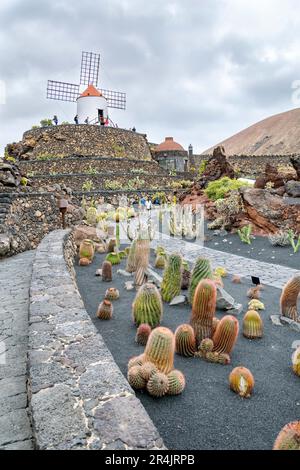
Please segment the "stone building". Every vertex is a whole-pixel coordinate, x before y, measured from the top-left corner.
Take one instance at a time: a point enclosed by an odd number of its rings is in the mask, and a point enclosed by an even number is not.
[[[188,154],[186,150],[178,143],[174,141],[173,137],[166,137],[165,141],[155,147],[153,151],[153,157],[164,169],[169,170],[175,170],[179,172],[189,171],[189,163]]]

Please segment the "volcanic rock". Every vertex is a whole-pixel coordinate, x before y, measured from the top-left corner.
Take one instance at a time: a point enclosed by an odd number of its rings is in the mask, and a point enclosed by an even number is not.
[[[299,198],[300,196],[300,181],[288,181],[285,185],[286,193],[290,196],[294,198]]]
[[[235,176],[234,170],[230,163],[227,160],[224,147],[220,146],[214,149],[212,157],[208,161],[206,168],[200,179],[197,183],[197,186],[202,189],[206,187],[210,181],[214,181],[226,176],[230,178],[234,178]]]

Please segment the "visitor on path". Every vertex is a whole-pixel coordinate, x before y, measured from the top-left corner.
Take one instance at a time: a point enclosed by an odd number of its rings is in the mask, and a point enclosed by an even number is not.
[[[104,116],[100,116],[100,122],[101,126],[105,126],[105,121]]]
[[[58,117],[55,115],[54,114],[53,121],[55,125],[58,125]]]
[[[144,196],[142,196],[140,200],[140,206],[141,210],[144,210],[146,205],[146,200]]]
[[[133,132],[137,132],[136,131],[135,125],[132,129]]]
[[[77,126],[79,124],[78,115],[77,113],[75,117],[74,116],[74,121]]]
[[[89,117],[87,117],[84,121],[84,123],[88,125],[89,123]]]
[[[152,202],[150,198],[149,197],[146,201],[145,206],[146,204],[146,208],[149,212],[152,208]]]

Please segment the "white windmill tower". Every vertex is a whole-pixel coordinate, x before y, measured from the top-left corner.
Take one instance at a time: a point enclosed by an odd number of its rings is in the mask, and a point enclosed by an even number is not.
[[[80,77],[80,84],[74,84],[56,81],[48,80],[47,89],[47,98],[56,100],[77,102],[77,113],[79,123],[84,123],[87,118],[90,124],[97,124],[108,118],[108,107],[113,108],[122,109],[126,109],[126,93],[118,92],[108,90],[98,89],[98,84],[100,60],[100,55],[90,52],[82,52],[81,70]]]

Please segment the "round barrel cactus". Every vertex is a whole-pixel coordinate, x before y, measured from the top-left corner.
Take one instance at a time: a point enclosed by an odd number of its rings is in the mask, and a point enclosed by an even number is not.
[[[141,372],[141,366],[137,365],[130,368],[127,375],[128,381],[131,387],[137,390],[139,390],[145,388],[146,384],[146,380],[142,377]]]
[[[182,393],[185,387],[185,378],[182,372],[174,369],[174,370],[170,372],[167,376],[169,385],[167,394],[170,395],[178,395]]]
[[[175,350],[177,354],[187,357],[193,357],[196,350],[196,343],[194,331],[191,326],[187,324],[183,324],[178,327],[175,332]]]
[[[244,398],[249,398],[252,394],[254,386],[254,378],[250,370],[244,367],[237,367],[232,370],[229,376],[230,389]]]
[[[100,304],[97,311],[97,317],[102,320],[109,320],[112,318],[113,312],[113,307],[112,303],[108,300],[104,299]]]
[[[128,369],[132,368],[131,367],[139,365],[140,367],[145,362],[145,358],[144,354],[142,354],[138,356],[135,356],[129,359],[128,365]]]
[[[113,281],[112,280],[112,263],[109,261],[104,261],[102,264],[102,281],[107,282]]]
[[[300,421],[296,421],[288,424],[281,430],[274,444],[273,450],[300,450]]]
[[[95,252],[94,245],[93,241],[88,239],[84,239],[80,244],[79,251],[79,257],[82,258],[86,258],[90,260],[91,261],[93,260]]]
[[[80,258],[79,261],[79,266],[87,266],[91,264],[91,260],[88,258]]]
[[[253,339],[262,338],[263,334],[263,322],[260,315],[257,311],[253,310],[249,310],[245,315],[243,321],[243,334],[246,338]]]
[[[148,338],[151,333],[151,328],[149,324],[141,323],[137,330],[136,337],[135,339],[138,344],[145,346],[147,342]]]
[[[168,378],[165,374],[160,372],[155,372],[150,378],[147,384],[147,389],[150,395],[157,398],[163,397],[168,392],[169,386]]]
[[[113,287],[108,289],[107,288],[105,295],[105,299],[112,301],[115,300],[119,299],[119,290]]]
[[[239,324],[237,319],[231,315],[227,315],[221,319],[218,325],[215,333],[212,339],[214,344],[213,352],[219,353],[223,353],[230,354],[236,342],[238,336],[239,328]]]
[[[194,295],[197,286],[202,279],[212,279],[213,275],[209,259],[201,257],[199,257],[196,261],[195,265],[193,269],[190,282],[189,295],[189,300],[191,304],[193,303]]]
[[[154,328],[160,324],[163,313],[163,306],[160,294],[157,288],[154,284],[150,283],[146,283],[140,287],[137,293],[132,306],[132,314],[134,322],[137,326],[146,323],[152,328]]]
[[[113,265],[121,264],[120,263],[121,259],[120,261],[119,253],[118,253],[110,252],[112,253],[108,253],[106,257],[106,261],[108,261]]]
[[[171,254],[168,260],[167,266],[165,270],[163,275],[163,279],[161,285],[161,291],[162,299],[167,302],[171,302],[175,296],[180,295],[181,289],[182,262],[182,257],[178,254]]]
[[[145,362],[141,367],[141,374],[143,378],[147,381],[148,381],[153,374],[158,372],[157,368],[156,367],[153,363],[149,362]]]

